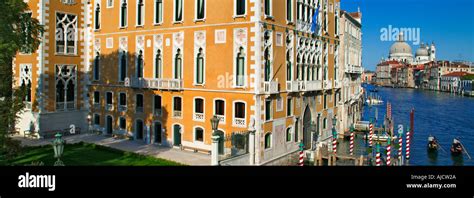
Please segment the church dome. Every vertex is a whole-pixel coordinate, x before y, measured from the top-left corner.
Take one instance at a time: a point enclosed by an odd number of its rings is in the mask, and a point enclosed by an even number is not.
[[[415,55],[415,56],[419,57],[417,56],[429,56],[429,54],[428,50],[424,47],[423,46],[419,48],[418,48]]]
[[[403,53],[407,53],[411,54],[412,52],[412,50],[410,46],[405,42],[402,42],[398,41],[392,45],[390,49],[390,54]]]
[[[403,34],[402,32],[399,36],[398,42],[397,40],[391,47],[390,50],[390,54],[397,54],[401,53],[406,54],[412,54],[412,50],[410,46],[410,45],[405,42],[404,43]]]

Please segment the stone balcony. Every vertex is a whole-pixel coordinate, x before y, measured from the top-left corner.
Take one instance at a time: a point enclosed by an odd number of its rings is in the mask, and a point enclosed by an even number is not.
[[[155,89],[164,90],[182,90],[184,86],[183,85],[183,80],[181,79],[163,79],[143,78],[130,78],[129,81],[128,85],[133,88]]]
[[[364,69],[360,66],[352,65],[349,64],[345,66],[345,73],[354,74],[362,74],[363,70]]]
[[[328,90],[332,89],[332,84],[331,80],[325,80],[323,86],[324,90]]]
[[[302,91],[317,91],[322,90],[322,81],[317,80],[315,81],[303,81],[299,83],[303,86],[300,86]]]
[[[278,94],[279,92],[279,83],[276,81],[273,81],[269,82],[264,82],[264,93],[267,94]]]
[[[195,112],[193,116],[193,120],[196,121],[204,122],[205,121],[205,117],[203,113],[197,113]]]
[[[246,119],[244,118],[233,118],[233,123],[231,124],[235,127],[241,128],[245,128],[247,127],[246,123]]]
[[[287,80],[286,85],[287,92],[297,92],[301,91],[300,85],[301,83],[301,81],[288,81]]]

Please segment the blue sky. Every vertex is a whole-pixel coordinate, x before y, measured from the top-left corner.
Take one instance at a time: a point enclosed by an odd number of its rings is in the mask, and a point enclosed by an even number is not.
[[[474,61],[474,0],[371,0],[341,0],[341,9],[351,12],[355,12],[359,6],[362,13],[363,51],[363,65],[366,69],[373,70],[382,57],[387,57],[392,41],[381,41],[381,28],[387,28],[391,25],[397,28],[420,28],[420,42],[435,42],[437,51],[436,55],[438,60],[463,60]],[[413,54],[419,46],[412,43],[414,42],[407,42],[412,46]]]

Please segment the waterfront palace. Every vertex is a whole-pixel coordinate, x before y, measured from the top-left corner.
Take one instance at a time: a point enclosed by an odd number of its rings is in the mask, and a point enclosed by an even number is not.
[[[31,10],[31,16],[38,19],[44,26],[43,42],[36,52],[29,54],[18,54],[14,60],[15,86],[27,86],[29,95],[24,99],[28,109],[21,114],[21,119],[17,127],[21,133],[28,130],[37,131],[40,135],[74,126],[83,132],[94,131],[107,135],[127,138],[150,144],[207,152],[211,150],[211,125],[210,120],[215,114],[220,121],[217,132],[220,136],[219,155],[231,155],[235,146],[228,138],[237,133],[255,132],[255,164],[263,164],[297,151],[301,141],[307,150],[330,141],[334,116],[337,120],[335,129],[341,137],[353,123],[360,119],[362,100],[361,75],[363,71],[361,59],[361,27],[362,13],[358,11],[351,13],[341,10],[339,0],[111,0],[26,0]],[[312,31],[313,13],[318,13],[316,31]]]

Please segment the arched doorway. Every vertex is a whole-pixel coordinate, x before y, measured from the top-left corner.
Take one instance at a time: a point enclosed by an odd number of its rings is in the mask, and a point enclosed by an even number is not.
[[[154,143],[156,143],[161,144],[162,142],[162,127],[160,122],[155,122],[154,125]]]
[[[143,121],[141,120],[137,120],[136,123],[135,127],[136,131],[135,130],[136,134],[136,139],[139,140],[143,140],[144,126]]]
[[[309,106],[307,106],[304,113],[303,122],[303,139],[304,149],[310,149],[311,147],[312,142],[311,137],[311,125],[312,117],[311,112]]]
[[[173,145],[176,146],[180,146],[181,144],[181,126],[176,124],[176,125],[173,126]]]
[[[217,134],[219,137],[218,152],[219,155],[223,155],[224,153],[224,142],[225,144],[224,140],[225,142],[224,136],[225,138],[224,132],[220,130],[219,131],[218,129]]]
[[[106,118],[106,133],[107,135],[111,135],[113,132],[113,120],[112,116],[108,115]]]

